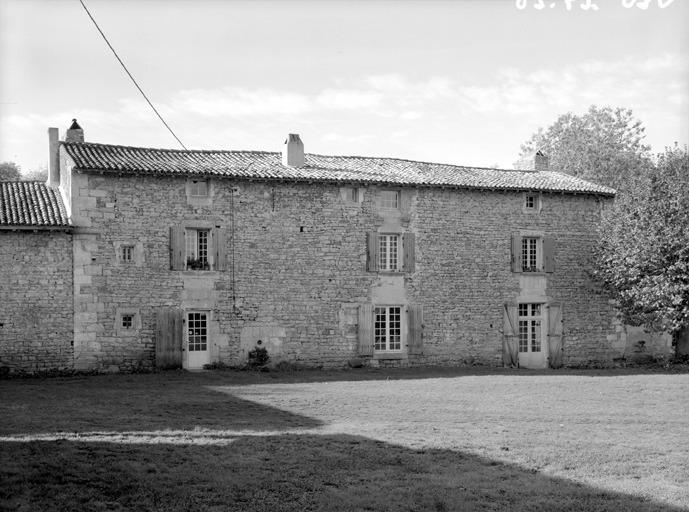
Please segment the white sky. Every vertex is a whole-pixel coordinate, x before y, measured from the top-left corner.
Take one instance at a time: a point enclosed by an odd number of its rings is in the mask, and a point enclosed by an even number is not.
[[[139,85],[188,149],[280,150],[287,133],[299,133],[308,153],[392,157],[463,165],[512,167],[521,146],[539,126],[546,127],[568,110],[581,115],[592,105],[630,108],[646,128],[646,141],[656,153],[675,142],[689,143],[689,0],[573,0],[569,11],[564,0],[545,0],[543,9],[536,8],[540,0],[251,0],[83,0]],[[87,141],[145,147],[180,148],[124,72],[78,0],[0,0],[0,161],[16,161],[25,172],[47,163],[47,127],[59,127],[61,135],[77,117]],[[583,9],[589,3],[599,8]]]

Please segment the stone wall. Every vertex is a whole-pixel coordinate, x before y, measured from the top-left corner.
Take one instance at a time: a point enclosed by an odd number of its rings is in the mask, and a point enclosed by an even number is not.
[[[615,354],[608,337],[615,333],[609,300],[591,285],[585,266],[593,247],[600,210],[599,199],[587,195],[541,194],[540,212],[526,212],[523,208],[524,193],[420,188],[401,189],[401,208],[394,212],[380,208],[380,186],[358,187],[358,202],[348,202],[341,186],[323,184],[259,182],[213,179],[211,201],[190,201],[186,177],[124,176],[81,174],[72,176],[74,219],[83,227],[75,241],[75,367],[120,369],[151,365],[154,359],[156,310],[165,307],[210,311],[211,360],[234,364],[243,362],[260,339],[274,362],[285,360],[327,367],[340,367],[357,354],[358,308],[360,304],[422,305],[424,314],[424,353],[395,359],[374,357],[372,365],[461,364],[472,362],[502,365],[504,303],[512,300],[557,301],[563,303],[565,364],[612,361]],[[173,226],[220,228],[227,231],[227,269],[218,271],[170,271],[170,230]],[[390,274],[366,271],[367,232],[416,234],[415,271]],[[512,273],[510,235],[534,232],[555,238],[555,273],[535,276]],[[123,264],[118,255],[123,244],[135,247],[134,261]],[[132,314],[138,323],[125,331],[120,325],[122,313]]]
[[[12,371],[31,372],[53,369],[72,369],[73,359],[72,240],[72,235],[63,231],[53,230],[36,231],[26,230],[0,230],[0,367],[8,368]]]

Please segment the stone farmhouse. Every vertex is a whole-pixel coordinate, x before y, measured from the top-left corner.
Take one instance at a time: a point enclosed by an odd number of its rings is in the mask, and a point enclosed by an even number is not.
[[[210,363],[243,364],[255,347],[266,348],[272,362],[289,361],[311,366],[342,367],[355,360],[369,366],[455,365],[471,363],[541,368],[596,362],[607,363],[624,354],[626,341],[608,298],[590,280],[587,269],[602,208],[614,197],[614,190],[547,169],[547,158],[539,152],[522,161],[521,170],[474,168],[395,159],[306,154],[299,136],[290,133],[281,152],[160,150],[84,142],[84,130],[75,121],[60,141],[57,128],[49,128],[49,182],[7,182],[0,184],[0,366],[15,371],[38,371],[51,368],[119,370],[175,363],[192,370]]]

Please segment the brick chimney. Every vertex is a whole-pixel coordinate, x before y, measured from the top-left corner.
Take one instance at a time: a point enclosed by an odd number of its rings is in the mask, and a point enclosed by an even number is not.
[[[289,134],[284,144],[282,151],[282,164],[286,166],[296,167],[300,167],[304,165],[304,146],[298,134]]]
[[[530,171],[548,171],[548,159],[546,155],[539,150],[524,154],[518,161],[513,164],[515,170]]]
[[[78,123],[76,119],[73,119],[70,128],[66,131],[65,138],[65,142],[79,142],[84,143],[84,132]]]

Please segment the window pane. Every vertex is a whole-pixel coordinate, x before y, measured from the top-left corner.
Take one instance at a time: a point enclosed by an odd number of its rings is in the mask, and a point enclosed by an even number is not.
[[[389,350],[401,350],[401,307],[389,307]]]
[[[202,197],[207,197],[207,182],[204,180],[197,180],[192,182],[190,188],[190,192],[191,196]]]
[[[528,321],[524,321],[520,320],[519,323],[519,352],[528,352]]]
[[[188,349],[191,351],[205,351],[207,348],[207,317],[206,313],[188,313]]]
[[[532,331],[531,342],[531,352],[541,352],[541,320],[535,320],[531,322]]]
[[[208,245],[209,231],[198,231],[198,258],[203,264],[207,263],[208,259]]]
[[[398,236],[394,235],[389,237],[389,244],[390,248],[389,255],[389,261],[388,270],[397,270],[398,266],[397,267],[398,255]]]
[[[374,327],[374,350],[386,350],[387,321],[386,323],[386,308],[380,308],[376,307],[374,311],[374,316],[375,320]]]
[[[388,263],[388,237],[382,234],[379,238],[379,270],[387,270],[388,268],[387,261]]]
[[[187,259],[197,259],[197,234],[196,230],[186,230],[185,236],[186,244],[186,253]]]

